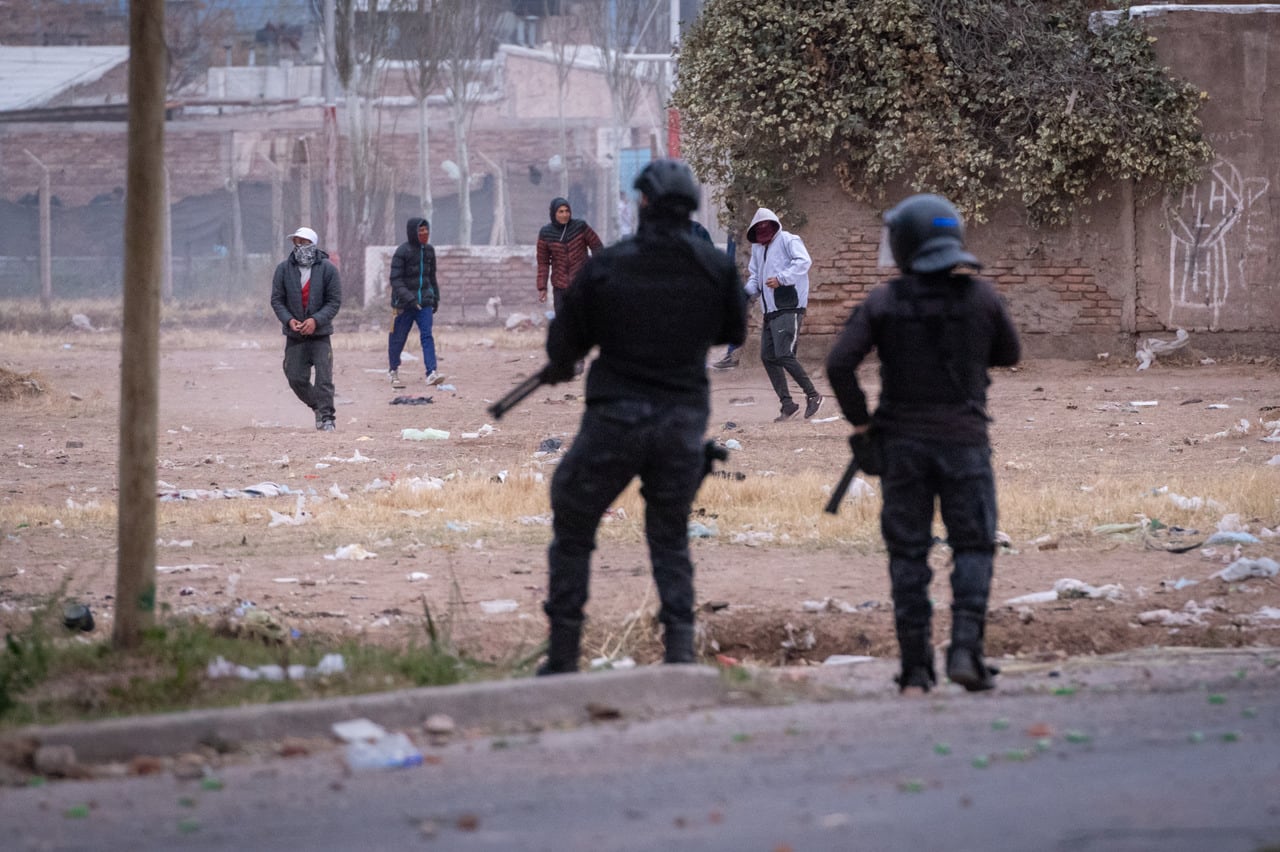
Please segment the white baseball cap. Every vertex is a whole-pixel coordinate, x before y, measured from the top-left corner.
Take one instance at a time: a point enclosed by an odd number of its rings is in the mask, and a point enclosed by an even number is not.
[[[314,245],[318,245],[318,235],[314,230],[308,227],[300,227],[294,233],[290,235],[290,239],[296,237],[305,239]]]

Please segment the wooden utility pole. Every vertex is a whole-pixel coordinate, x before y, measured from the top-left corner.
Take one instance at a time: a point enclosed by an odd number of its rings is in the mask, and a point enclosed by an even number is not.
[[[158,406],[160,288],[163,279],[165,192],[164,169],[164,138],[166,59],[164,36],[164,0],[130,0],[130,53],[128,79],[128,147],[124,253],[124,283],[118,477],[119,483],[116,606],[113,641],[117,649],[136,646],[155,619],[156,493],[156,465]]]

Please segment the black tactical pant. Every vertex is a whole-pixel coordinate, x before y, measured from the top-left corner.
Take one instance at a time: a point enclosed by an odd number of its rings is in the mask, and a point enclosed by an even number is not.
[[[787,379],[788,374],[796,382],[807,400],[817,395],[815,386],[797,358],[798,339],[804,310],[776,312],[766,316],[762,327],[761,346],[762,363],[772,386],[781,403],[793,402]]]
[[[985,619],[993,567],[997,509],[989,445],[960,445],[885,435],[885,469],[881,479],[883,504],[880,527],[890,556],[889,564],[896,623],[903,628],[928,628],[932,610],[929,595],[932,572],[927,563],[936,498],[954,557],[951,579],[953,613],[964,612]]]
[[[661,606],[659,617],[664,626],[693,625],[693,566],[690,558],[687,525],[692,502],[700,484],[704,462],[703,441],[708,413],[703,407],[659,405],[642,399],[591,404],[584,415],[578,435],[553,476],[551,491],[554,536],[549,549],[549,588],[544,610],[554,625],[580,626],[589,592],[590,555],[594,551],[597,528],[604,513],[635,476],[640,476],[645,507],[645,531]]]
[[[283,370],[291,389],[300,400],[314,411],[317,424],[327,420],[335,420],[333,370],[333,360],[330,336],[326,336],[297,339],[287,336],[283,362]],[[312,367],[315,371],[315,380],[312,384]]]

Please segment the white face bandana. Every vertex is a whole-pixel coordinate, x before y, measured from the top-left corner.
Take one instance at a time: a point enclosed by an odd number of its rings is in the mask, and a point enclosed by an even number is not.
[[[311,244],[296,245],[292,253],[295,261],[299,266],[310,267],[315,263],[317,255],[317,247]]]

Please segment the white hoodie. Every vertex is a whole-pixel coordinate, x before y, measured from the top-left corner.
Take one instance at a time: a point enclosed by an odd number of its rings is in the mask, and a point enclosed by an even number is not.
[[[759,294],[764,312],[768,314],[780,310],[807,308],[809,289],[809,271],[812,261],[800,237],[782,230],[778,217],[769,208],[758,208],[747,231],[748,239],[752,244],[745,290],[750,297]],[[779,229],[768,245],[761,245],[755,241],[755,226],[762,221],[772,221]],[[763,283],[772,276],[778,279],[779,287],[774,290]]]

